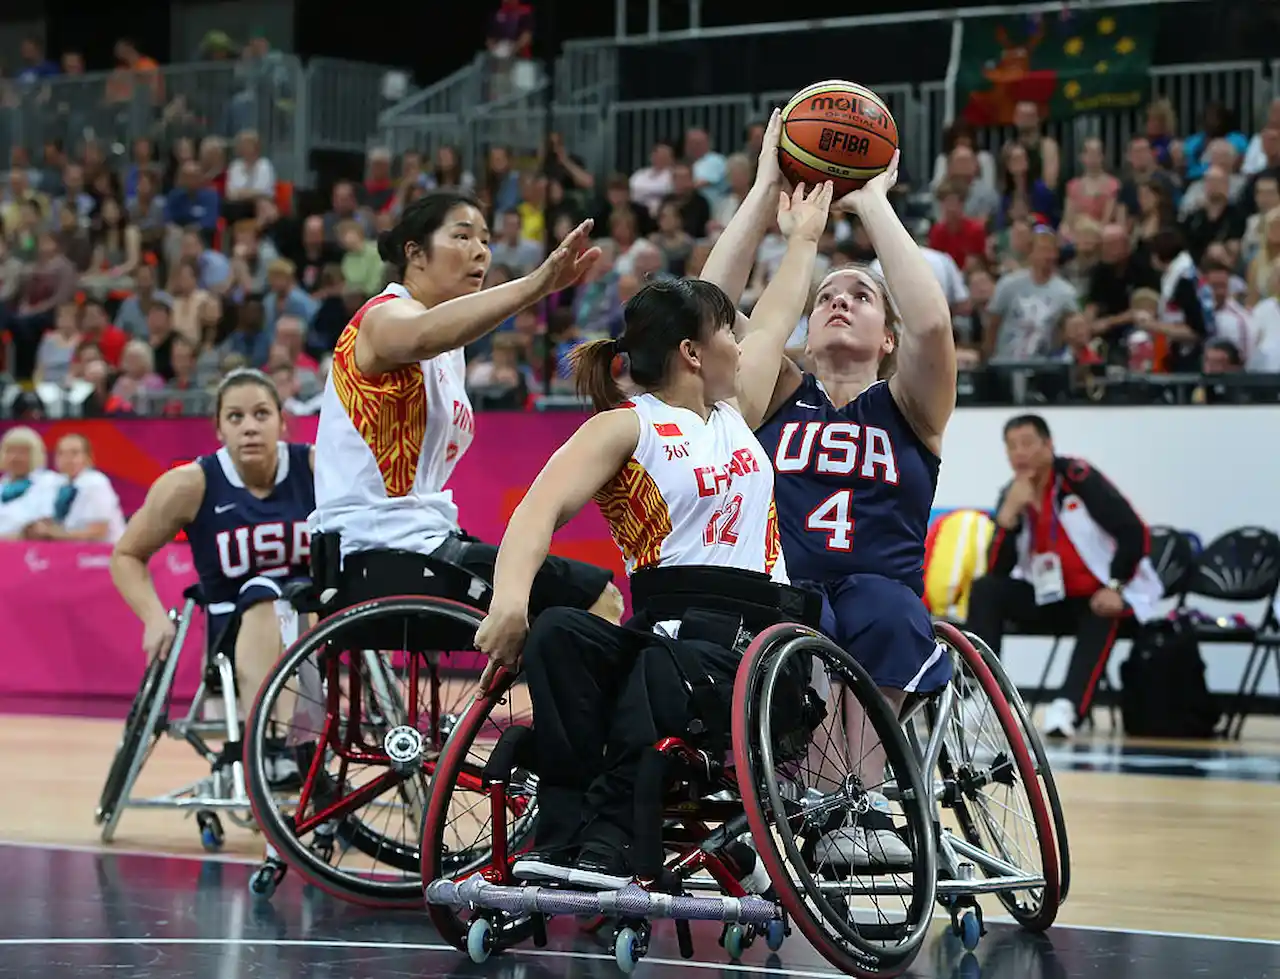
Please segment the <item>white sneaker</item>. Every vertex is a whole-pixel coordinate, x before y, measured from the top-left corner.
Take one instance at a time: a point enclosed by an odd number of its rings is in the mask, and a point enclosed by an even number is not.
[[[1042,727],[1042,731],[1046,736],[1065,739],[1073,738],[1075,731],[1075,721],[1077,712],[1074,703],[1064,698],[1058,698],[1049,704],[1045,711]]]
[[[815,846],[814,857],[819,866],[824,864],[843,867],[860,868],[902,867],[911,865],[913,857],[912,851],[896,833],[884,826],[891,825],[892,811],[886,798],[882,793],[871,792],[866,794],[872,805],[872,812],[858,817],[858,825],[841,827],[822,836]],[[861,825],[868,821],[871,826]]]

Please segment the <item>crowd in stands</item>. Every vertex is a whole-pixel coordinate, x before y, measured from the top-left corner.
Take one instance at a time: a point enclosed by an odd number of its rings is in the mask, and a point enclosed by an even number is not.
[[[473,189],[488,212],[492,233],[491,285],[525,273],[580,219],[592,216],[605,256],[582,285],[518,316],[469,351],[469,376],[479,408],[523,407],[533,394],[569,392],[565,356],[578,342],[619,332],[622,306],[650,276],[696,275],[752,180],[764,125],[757,122],[736,146],[714,146],[707,132],[694,128],[652,146],[648,165],[634,172],[596,175],[553,133],[538,155],[520,160],[500,145],[473,161],[444,146],[431,157],[371,150],[363,182],[338,181],[319,213],[298,213],[253,130],[159,144],[143,137],[121,151],[92,138],[47,142],[40,160],[15,147],[0,198],[0,331],[7,335],[5,372],[15,380],[0,409],[17,416],[39,415],[60,398],[79,415],[205,411],[210,386],[236,365],[260,366],[276,379],[293,413],[315,412],[331,349],[352,312],[385,284],[375,240],[407,203],[437,186]],[[1036,105],[1019,105],[1015,138],[990,150],[963,122],[951,125],[930,178],[904,172],[895,193],[951,300],[962,367],[1049,361],[1078,367],[1084,380],[1109,366],[1144,373],[1280,372],[1280,104],[1275,101],[1256,132],[1246,132],[1221,104],[1207,105],[1199,132],[1176,134],[1167,101],[1148,106],[1146,130],[1130,139],[1122,169],[1109,173],[1102,144],[1087,139],[1073,161],[1045,134]],[[857,221],[836,213],[821,244],[819,269],[875,257]],[[786,244],[775,227],[762,243],[744,305],[748,310],[781,260]],[[490,39],[495,58],[529,44],[522,6],[512,3],[510,19]],[[154,62],[123,41],[120,70],[135,80],[155,80]],[[41,78],[57,70],[33,47],[28,70]],[[790,345],[803,359],[805,323],[800,322]]]

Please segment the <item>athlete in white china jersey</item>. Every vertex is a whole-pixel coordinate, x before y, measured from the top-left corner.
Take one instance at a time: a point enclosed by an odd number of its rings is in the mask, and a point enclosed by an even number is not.
[[[625,559],[628,575],[642,568],[695,565],[734,568],[769,574],[776,581],[786,582],[774,496],[774,474],[767,455],[735,406],[723,401],[715,404],[706,420],[690,409],[669,405],[650,393],[635,396],[620,407],[632,409],[640,422],[637,445],[629,460],[595,498]]]

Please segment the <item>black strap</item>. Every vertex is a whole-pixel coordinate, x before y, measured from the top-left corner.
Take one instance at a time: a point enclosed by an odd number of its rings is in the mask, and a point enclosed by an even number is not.
[[[631,576],[630,583],[632,605],[639,615],[654,622],[670,619],[683,619],[691,608],[726,613],[741,617],[743,625],[754,634],[778,622],[795,622],[817,628],[820,622],[821,596],[814,592],[774,581],[766,574],[738,569],[702,566],[644,568]]]

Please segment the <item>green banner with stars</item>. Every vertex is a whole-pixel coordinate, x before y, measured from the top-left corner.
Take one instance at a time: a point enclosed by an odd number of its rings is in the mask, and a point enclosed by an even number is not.
[[[1150,70],[1157,25],[1157,8],[1153,5],[1107,10],[1070,10],[1019,17],[974,18],[965,20],[961,54],[956,79],[956,115],[975,126],[1011,125],[1014,107],[1024,101],[1038,104],[1043,118],[1065,119],[1079,114],[1128,109],[1145,104],[1150,94]]]

